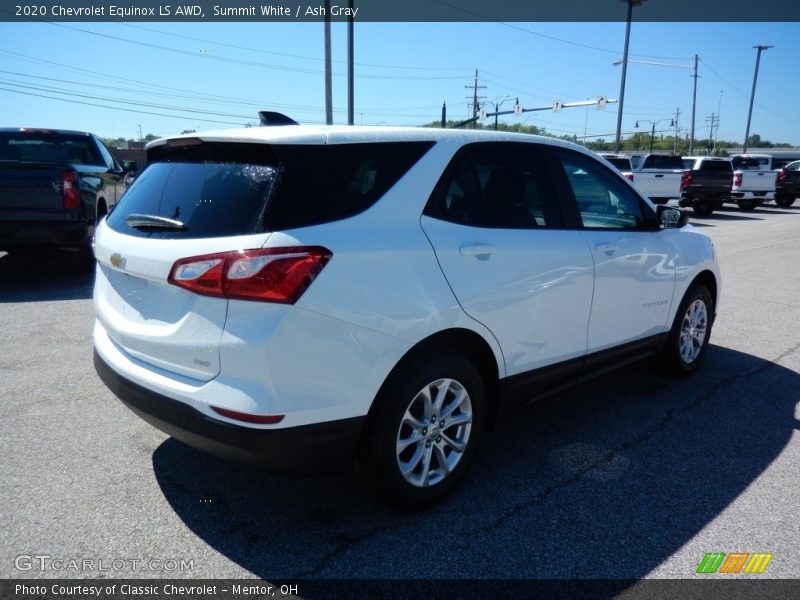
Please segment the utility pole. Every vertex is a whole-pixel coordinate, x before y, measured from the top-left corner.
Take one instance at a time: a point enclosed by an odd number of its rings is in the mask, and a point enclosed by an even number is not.
[[[617,124],[616,131],[615,152],[619,153],[621,149],[621,131],[623,112],[628,57],[630,33],[633,6],[639,6],[647,0],[619,0],[627,3],[626,33],[625,36],[622,69]]]
[[[698,72],[698,62],[699,58],[697,54],[694,55],[694,71],[693,76],[694,80],[693,91],[693,97],[691,119],[689,147],[689,155],[693,155],[693,151],[695,134],[695,121],[696,99]]]
[[[325,12],[324,21],[324,34],[325,76],[325,99],[326,125],[333,125],[332,96],[332,69],[331,46],[331,30],[330,7],[330,0],[325,0],[324,8]]]
[[[443,101],[442,109],[441,114],[441,126],[442,128],[446,128],[446,102]]]
[[[674,141],[674,147],[673,154],[677,154],[677,147],[678,129],[678,125],[679,119],[681,112],[679,107],[676,108],[676,113],[674,121],[675,128]]]
[[[350,16],[348,18],[347,34],[348,46],[348,125],[354,125],[354,33],[353,0],[349,0],[348,4]]]
[[[760,58],[762,51],[774,47],[769,45],[759,45],[753,47],[757,49],[757,57],[754,74],[753,84],[751,93],[745,137],[742,153],[746,153],[747,149],[750,130],[752,112],[759,68]]]
[[[472,116],[473,120],[472,125],[472,129],[476,128],[477,118],[479,110],[479,98],[482,99],[486,96],[478,96],[478,89],[486,89],[486,86],[478,86],[478,71],[476,68],[475,72],[474,81],[472,87],[473,94],[472,101]],[[471,86],[465,86],[466,90]]]

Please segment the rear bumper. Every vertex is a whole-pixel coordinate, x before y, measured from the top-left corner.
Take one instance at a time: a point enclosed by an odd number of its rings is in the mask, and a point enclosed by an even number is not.
[[[223,458],[280,472],[299,473],[314,473],[335,471],[350,467],[353,463],[360,434],[366,417],[360,417],[280,429],[258,429],[235,425],[210,418],[184,403],[150,391],[122,377],[107,365],[95,350],[94,362],[97,373],[109,389],[133,412],[155,427],[187,445]]]
[[[683,192],[679,201],[679,206],[692,206],[700,202],[713,202],[719,206],[725,201],[729,199],[731,194],[730,188],[726,189],[699,189],[690,189]]]
[[[70,221],[66,222],[50,221],[0,221],[0,248],[19,246],[43,246],[76,247],[88,246],[94,232],[94,228],[84,221]]]
[[[771,191],[732,191],[731,195],[732,201],[741,200],[754,200],[763,202],[772,199],[775,193]]]

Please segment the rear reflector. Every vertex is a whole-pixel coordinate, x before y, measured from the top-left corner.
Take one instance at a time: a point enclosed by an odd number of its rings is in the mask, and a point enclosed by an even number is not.
[[[284,415],[259,415],[240,412],[214,406],[210,407],[217,413],[228,418],[244,422],[255,424],[276,424],[283,420]]]
[[[298,300],[331,258],[332,253],[325,248],[301,246],[248,250],[184,258],[174,263],[168,279],[170,283],[198,294],[236,299],[292,304]]]

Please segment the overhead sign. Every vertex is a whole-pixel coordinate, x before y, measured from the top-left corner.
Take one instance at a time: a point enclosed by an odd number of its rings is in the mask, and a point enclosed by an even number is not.
[[[558,100],[553,103],[552,110],[556,113],[561,112],[563,105],[562,101]]]
[[[607,97],[605,96],[599,96],[597,99],[596,106],[597,110],[603,110],[606,108],[607,102]]]

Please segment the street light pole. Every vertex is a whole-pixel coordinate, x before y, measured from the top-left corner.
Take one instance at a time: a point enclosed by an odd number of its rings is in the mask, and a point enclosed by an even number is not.
[[[694,71],[693,76],[694,80],[693,89],[693,96],[691,118],[690,136],[689,145],[689,155],[693,156],[693,151],[695,135],[695,121],[696,99],[697,88],[698,70],[698,55],[694,54]]]
[[[670,63],[647,61],[629,60],[628,63],[633,63],[651,65],[666,67],[684,68],[693,69],[693,76],[694,80],[693,89],[692,112],[690,130],[689,153],[692,155],[694,143],[696,102],[698,71],[698,66],[699,56],[695,54],[694,59],[694,65],[687,65]],[[625,63],[624,59],[612,63],[615,67]]]
[[[627,15],[626,30],[623,57],[620,89],[618,113],[616,132],[615,152],[620,152],[621,148],[621,132],[623,112],[624,98],[628,58],[630,32],[632,17],[632,10],[634,5],[639,6],[647,0],[619,0],[627,3]]]
[[[752,113],[753,106],[760,61],[760,58],[762,51],[774,47],[770,45],[758,45],[753,47],[757,49],[757,57],[755,67],[754,76],[749,107],[744,143],[743,144],[743,153],[747,152],[748,141],[749,137]]]

